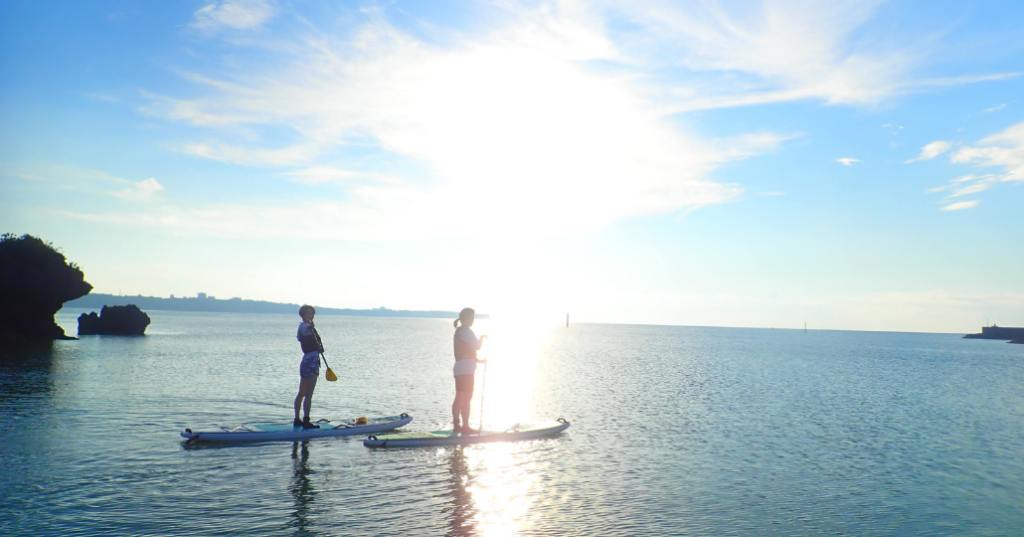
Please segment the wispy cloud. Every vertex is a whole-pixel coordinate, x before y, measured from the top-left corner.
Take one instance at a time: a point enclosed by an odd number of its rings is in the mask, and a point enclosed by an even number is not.
[[[992,180],[1003,182],[1018,181],[1024,181],[1024,121],[1012,126],[997,134],[980,140],[976,146],[963,147],[953,154],[951,161],[955,163],[972,163],[985,167],[998,167],[1003,169],[1004,173],[992,176]]]
[[[971,201],[966,201],[953,203],[949,205],[945,206],[940,210],[944,211],[954,211],[967,209],[972,208],[977,206],[980,202],[976,200]]]
[[[243,30],[258,28],[274,16],[277,11],[273,3],[267,0],[219,0],[202,7],[196,11],[189,26],[197,29],[210,32],[228,28]]]
[[[768,191],[766,192],[762,192],[758,193],[758,195],[763,196],[779,196],[784,195],[787,193],[780,191]]]
[[[904,126],[899,125],[894,123],[889,123],[882,126],[884,128],[890,131],[892,135],[897,135],[900,131],[904,129]]]
[[[123,190],[115,192],[111,192],[111,195],[129,201],[145,201],[154,199],[165,188],[154,178],[149,178],[135,183]]]
[[[929,193],[934,193],[949,190],[953,191],[945,197],[947,199],[977,193],[987,190],[993,186],[994,182],[998,182],[997,176],[992,174],[986,175],[967,175],[952,180],[949,184],[928,189],[924,192]],[[945,210],[954,210],[967,207],[958,207],[954,209],[942,209]]]
[[[1005,108],[1006,104],[1004,103],[997,106],[986,109],[984,112],[989,113],[1001,110]]]
[[[216,142],[208,143],[188,144],[181,149],[184,153],[223,162],[248,166],[270,167],[299,166],[307,164],[315,159],[322,152],[316,144],[309,143],[278,148],[250,147],[224,144]]]
[[[882,40],[865,39],[880,27],[874,25],[884,0],[815,2],[767,0],[755,3],[716,1],[688,2],[615,0],[602,3],[605,12],[626,16],[634,30],[621,30],[616,43],[622,52],[642,63],[681,66],[708,79],[684,88],[676,87],[676,102],[671,110],[679,112],[707,108],[742,106],[807,99],[820,99],[829,104],[873,105],[892,97],[921,91],[928,88],[999,80],[1021,75],[1015,73],[924,79],[912,75],[929,62],[933,36],[904,36],[896,41],[887,29]],[[730,73],[728,78],[715,73]]]
[[[548,234],[596,230],[623,217],[679,211],[732,200],[743,188],[712,182],[707,175],[720,164],[769,152],[794,135],[758,132],[714,140],[700,140],[662,119],[646,88],[631,79],[591,70],[577,63],[578,57],[615,56],[606,43],[582,26],[571,31],[558,17],[545,26],[531,20],[530,32],[516,26],[490,36],[442,47],[429,44],[378,19],[341,38],[313,31],[296,36],[287,54],[270,58],[218,79],[197,75],[214,94],[186,101],[154,95],[143,112],[220,131],[222,139],[231,134],[223,128],[241,122],[298,133],[293,145],[274,147],[244,139],[230,141],[211,139],[185,145],[181,150],[189,154],[241,165],[304,168],[287,176],[307,183],[344,180],[352,176],[317,161],[332,152],[368,146],[406,164],[394,183],[344,186],[346,217],[334,223],[354,229],[370,230],[363,222],[389,222],[379,230],[406,228],[409,235],[448,234],[458,226],[437,215],[460,215],[460,219],[479,223],[477,232]]]
[[[904,161],[906,163],[910,163],[932,159],[946,152],[951,148],[951,143],[944,141],[936,141],[928,144],[923,147],[919,155],[915,158]]]
[[[294,182],[311,185],[315,185],[325,183],[344,183],[359,179],[370,179],[384,181],[389,179],[381,174],[355,171],[325,166],[318,166],[295,171],[282,173],[281,175],[288,177]]]
[[[979,182],[974,184],[956,189],[953,193],[948,195],[947,198],[952,198],[981,192],[990,188],[992,183]]]
[[[717,0],[695,3],[609,1],[600,3],[563,2],[540,6],[513,0],[496,4],[506,14],[480,33],[469,30],[432,40],[390,24],[387,8],[363,10],[339,32],[330,20],[302,20],[291,33],[276,36],[274,46],[233,39],[234,47],[260,46],[259,62],[246,54],[233,55],[224,69],[180,74],[201,87],[200,95],[187,98],[146,93],[142,113],[203,128],[203,133],[180,147],[184,153],[233,164],[277,168],[289,180],[310,184],[335,183],[346,215],[334,223],[351,229],[369,229],[364,223],[386,221],[394,234],[447,233],[446,211],[482,225],[476,232],[559,233],[594,230],[629,216],[678,212],[735,199],[743,187],[715,182],[713,171],[726,162],[769,153],[796,134],[749,132],[710,141],[695,134],[671,114],[698,109],[815,99],[831,104],[870,105],[929,86],[968,83],[1013,75],[1004,74],[922,81],[911,75],[928,62],[926,38],[881,45],[870,39],[882,0],[791,3],[766,0],[756,9]],[[258,28],[278,13],[276,3],[223,1],[197,10],[192,26],[206,30]],[[372,151],[398,169],[387,181],[355,176],[342,154],[361,157]],[[846,156],[837,162],[850,167],[860,160]],[[415,209],[420,205],[434,209],[428,214]],[[886,124],[894,134],[903,127]]]

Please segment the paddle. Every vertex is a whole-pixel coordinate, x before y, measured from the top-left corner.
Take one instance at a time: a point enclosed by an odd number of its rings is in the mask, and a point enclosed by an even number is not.
[[[324,362],[327,367],[325,375],[326,380],[332,382],[338,380],[338,378],[329,365],[326,359],[324,352],[324,348],[322,342],[318,333],[314,327],[312,331],[318,343],[320,353],[320,357]]]
[[[478,434],[483,435],[483,429],[484,405],[486,389],[486,382],[487,364],[489,357],[489,352],[487,352],[487,356],[484,361],[483,376],[482,381],[481,394],[480,417],[480,426],[478,430]]]

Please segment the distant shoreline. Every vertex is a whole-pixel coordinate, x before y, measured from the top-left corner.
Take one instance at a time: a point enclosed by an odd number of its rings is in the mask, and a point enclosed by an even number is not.
[[[234,298],[225,300],[208,297],[181,297],[169,298],[145,296],[124,296],[94,293],[64,303],[64,307],[83,308],[99,308],[109,306],[133,304],[144,310],[244,313],[276,313],[297,314],[300,304],[280,303]],[[374,317],[395,317],[440,318],[453,319],[458,317],[458,312],[440,311],[394,310],[386,308],[366,309],[332,308],[316,306],[318,315],[340,315]],[[487,318],[486,313],[477,317]]]

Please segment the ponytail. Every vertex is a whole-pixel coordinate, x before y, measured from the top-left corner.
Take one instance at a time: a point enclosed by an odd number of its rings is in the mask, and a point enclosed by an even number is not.
[[[464,324],[466,324],[466,319],[469,319],[475,316],[475,309],[466,307],[468,308],[464,308],[460,311],[459,318],[454,321],[453,325],[456,329],[459,327],[460,321]]]

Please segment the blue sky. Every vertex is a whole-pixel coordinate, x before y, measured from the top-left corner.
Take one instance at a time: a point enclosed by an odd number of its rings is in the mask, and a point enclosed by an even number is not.
[[[466,305],[508,317],[558,320],[568,310],[579,321],[744,326],[965,332],[985,324],[1024,325],[1024,101],[1024,5],[1019,2],[746,1],[722,2],[319,2],[250,0],[152,3],[139,1],[4,3],[0,32],[0,229],[49,239],[82,267],[98,292],[159,295],[210,294],[341,307],[457,310]]]

